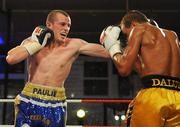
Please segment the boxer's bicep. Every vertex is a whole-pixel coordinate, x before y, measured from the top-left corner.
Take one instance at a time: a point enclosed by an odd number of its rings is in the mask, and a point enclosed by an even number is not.
[[[118,71],[121,75],[126,76],[130,74],[133,69],[135,63],[137,59],[141,43],[143,35],[143,32],[137,29],[134,29],[131,33],[128,39],[128,44],[124,51],[122,55],[117,55],[113,58],[115,58],[114,61],[118,69]]]
[[[94,43],[86,43],[82,45],[79,51],[81,55],[82,54],[91,56],[102,57],[109,58],[110,56],[108,52],[102,45]]]

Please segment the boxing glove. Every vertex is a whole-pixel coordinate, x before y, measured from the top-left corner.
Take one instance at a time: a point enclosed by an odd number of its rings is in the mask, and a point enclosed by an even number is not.
[[[54,36],[53,31],[48,28],[45,26],[37,26],[34,30],[31,36],[31,41],[33,42],[29,43],[23,45],[27,50],[30,55],[32,55],[41,49],[45,46],[49,44],[52,40]]]
[[[103,46],[108,50],[112,58],[116,53],[121,53],[122,55],[122,48],[120,44],[120,40],[119,37],[121,30],[119,26],[111,26],[113,25],[109,26],[103,30],[100,36],[100,41]]]

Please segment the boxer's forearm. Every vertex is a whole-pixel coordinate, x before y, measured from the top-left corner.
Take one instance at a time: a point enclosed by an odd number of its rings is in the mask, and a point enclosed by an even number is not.
[[[118,71],[121,76],[126,76],[130,74],[132,70],[132,66],[130,62],[128,61],[126,56],[124,54],[118,53],[114,55],[112,59]]]
[[[29,55],[29,54],[25,48],[21,46],[18,46],[14,48],[9,51],[6,57],[6,61],[10,64],[15,64],[20,62],[27,58]]]
[[[104,47],[100,45],[96,45],[96,47],[95,45],[93,49],[92,47],[92,51],[91,55],[98,57],[110,58],[110,54],[109,53]]]
[[[110,58],[110,54],[109,53],[102,45],[93,43],[90,43],[84,46],[83,47],[82,49],[81,47],[80,53],[83,54],[91,56],[100,57],[106,58]]]

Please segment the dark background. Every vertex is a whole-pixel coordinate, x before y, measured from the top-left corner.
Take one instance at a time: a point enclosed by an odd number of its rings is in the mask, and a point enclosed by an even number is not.
[[[26,37],[30,35],[34,28],[36,26],[40,24],[45,24],[45,20],[48,12],[53,9],[62,9],[68,12],[72,19],[72,26],[71,31],[69,35],[71,37],[79,37],[84,39],[90,42],[98,42],[100,33],[101,33],[102,29],[108,25],[113,24],[119,23],[120,20],[127,10],[136,9],[141,11],[146,14],[150,18],[155,19],[158,23],[160,27],[175,30],[179,36],[180,34],[180,25],[179,21],[180,15],[180,0],[148,0],[150,1],[144,0],[0,0],[0,34],[3,35],[9,48],[13,45],[13,46],[18,44]]]

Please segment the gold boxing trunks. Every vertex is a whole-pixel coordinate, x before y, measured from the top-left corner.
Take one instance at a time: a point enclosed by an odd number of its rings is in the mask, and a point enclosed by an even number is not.
[[[66,98],[65,93],[65,89],[64,87],[60,88],[56,87],[44,86],[35,84],[28,82],[25,86],[22,92],[22,94],[27,96],[32,97],[38,98],[44,100],[65,100]]]
[[[130,103],[129,108],[127,112],[127,121],[128,127],[180,127],[180,79],[176,77],[165,76],[155,75],[149,75],[151,76],[146,76],[142,78],[142,82],[145,88],[139,91],[138,94],[132,102]]]

